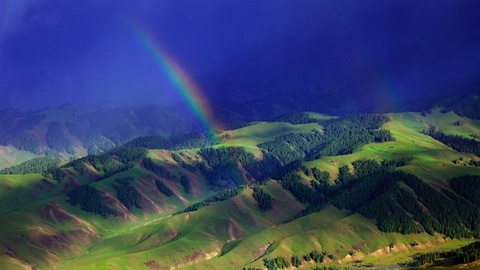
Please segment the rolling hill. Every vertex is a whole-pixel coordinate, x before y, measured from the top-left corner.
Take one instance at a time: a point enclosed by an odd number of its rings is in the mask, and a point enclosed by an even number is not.
[[[301,262],[300,268],[367,266],[392,266],[412,260],[416,254],[432,250],[451,249],[470,243],[478,236],[478,219],[480,212],[470,192],[478,192],[475,175],[480,175],[480,168],[468,163],[479,159],[474,155],[457,151],[421,132],[433,126],[445,133],[473,139],[471,134],[480,134],[480,121],[433,109],[430,113],[392,113],[385,116],[353,116],[333,117],[308,113],[314,122],[301,124],[282,122],[254,122],[247,126],[217,134],[220,139],[206,147],[193,137],[185,136],[184,141],[172,140],[169,149],[141,148],[120,147],[103,154],[86,156],[40,174],[0,175],[0,265],[6,269],[264,269],[272,262],[277,266],[284,259],[290,262],[293,255]],[[154,136],[137,141],[136,146],[153,141]],[[450,180],[469,173],[473,179]],[[465,187],[455,184],[462,182],[474,185]],[[391,226],[396,223],[405,227]]]

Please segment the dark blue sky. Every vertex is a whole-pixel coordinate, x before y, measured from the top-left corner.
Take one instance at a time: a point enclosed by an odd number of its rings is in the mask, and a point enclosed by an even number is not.
[[[12,107],[30,109],[67,103],[88,104],[124,105],[150,103],[165,103],[178,101],[178,96],[167,78],[156,65],[154,59],[133,35],[130,22],[140,23],[149,29],[209,97],[227,96],[244,99],[263,93],[278,91],[342,91],[356,99],[384,101],[430,95],[432,87],[460,80],[480,74],[480,1],[343,1],[339,0],[329,1],[230,1],[222,0],[188,1],[175,0],[107,1],[86,0],[80,1],[46,0],[2,0],[0,4],[0,108]]]

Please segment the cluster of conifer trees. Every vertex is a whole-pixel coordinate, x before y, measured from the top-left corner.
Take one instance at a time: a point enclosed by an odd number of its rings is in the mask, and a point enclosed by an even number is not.
[[[308,207],[299,216],[320,210],[325,206],[332,203],[341,209],[347,209],[358,212],[367,218],[375,219],[380,230],[386,232],[397,232],[405,234],[417,233],[425,231],[431,234],[438,232],[453,238],[471,237],[479,235],[480,227],[480,213],[479,202],[476,195],[480,194],[480,177],[474,176],[468,176],[452,179],[450,184],[455,193],[445,189],[438,191],[415,176],[398,171],[392,171],[390,167],[405,164],[412,158],[406,157],[393,162],[384,161],[380,164],[372,160],[361,159],[353,162],[355,174],[352,174],[346,166],[340,168],[339,176],[335,185],[330,185],[324,181],[330,177],[316,168],[311,171],[314,177],[322,181],[312,182],[313,189],[301,182],[301,178],[296,172],[303,169],[298,167],[280,178],[284,188],[288,190],[302,203],[310,203]],[[419,203],[423,204],[428,210],[424,211]]]
[[[82,210],[96,214],[98,214],[105,218],[109,215],[116,215],[116,210],[109,208],[103,201],[101,193],[93,187],[89,185],[82,185],[67,192],[67,196],[69,197],[68,203],[69,202],[73,205],[79,204]]]
[[[185,175],[182,175],[180,179],[180,182],[183,187],[185,192],[188,193],[190,193],[191,189],[191,186],[189,178]]]
[[[87,162],[91,165],[99,172],[105,172],[110,170],[116,167],[116,165],[110,155],[106,154],[103,154],[99,155],[89,155],[85,157],[78,159],[64,165],[64,167],[68,167],[73,166],[79,173],[83,173],[85,169],[85,168],[81,165]]]
[[[273,141],[268,141],[264,143],[257,145],[259,148],[263,149],[267,152],[276,156],[282,163],[287,164],[295,160],[303,160],[308,153],[322,143],[326,143],[326,139],[320,131],[314,130],[309,131],[311,132],[301,133],[291,133],[276,137]]]
[[[105,172],[101,177],[96,180],[98,181],[108,178],[119,173],[126,171],[132,168],[135,165],[131,162],[128,162],[128,163],[113,167]]]
[[[61,168],[56,167],[54,168],[50,168],[43,172],[42,175],[45,179],[49,179],[58,181],[60,183],[64,175],[64,174]]]
[[[468,164],[475,167],[479,167],[480,165],[480,160],[476,161],[478,160],[471,159]]]
[[[182,212],[190,212],[195,211],[201,208],[209,205],[213,202],[224,201],[241,193],[246,188],[245,184],[234,189],[226,190],[218,192],[206,199],[200,202],[191,205],[183,210]]]
[[[330,180],[330,176],[329,172],[325,171],[322,171],[315,167],[311,169],[311,171],[314,178],[319,182],[328,182]]]
[[[291,192],[297,199],[299,201],[303,203],[318,204],[322,201],[322,197],[320,193],[315,191],[307,186],[300,182],[301,176],[293,172],[286,175],[281,179],[283,188]]]
[[[172,153],[171,155],[173,160],[179,164],[183,161],[182,160],[179,154],[175,153]]]
[[[433,252],[422,254],[416,257],[414,261],[408,264],[412,267],[417,267],[421,266],[425,264],[432,263],[444,258],[452,258],[454,264],[464,264],[472,262],[480,259],[480,242],[476,241],[477,242],[472,243],[460,248],[449,251],[443,252]]]
[[[476,156],[480,156],[480,142],[474,139],[470,139],[457,135],[447,135],[441,131],[438,131],[435,127],[431,126],[428,131],[423,130],[423,133],[430,136],[455,150],[460,152],[467,153],[475,154]]]
[[[109,154],[93,155],[89,155],[85,157],[77,159],[63,166],[68,167],[73,166],[74,169],[82,175],[85,171],[85,163],[87,162],[91,164],[98,172],[103,173],[101,177],[97,180],[105,179],[121,172],[129,169],[133,167],[135,162],[141,159],[146,156],[147,150],[144,148],[137,148],[123,147],[116,150]],[[117,156],[119,162],[117,162],[113,159],[111,155]]]
[[[317,251],[318,250],[313,250],[307,255],[306,256],[310,257],[316,263],[321,263],[323,262],[325,258],[326,252],[324,254]]]
[[[478,219],[479,209],[470,202],[446,190],[438,191],[415,176],[398,171],[381,170],[371,174],[363,174],[364,176],[358,177],[338,191],[332,201],[337,207],[357,211],[368,218],[376,219],[379,229],[386,232],[415,233],[422,231],[426,231],[431,234],[435,231],[453,238],[466,237],[473,234],[477,234],[478,228],[477,224],[472,224],[471,220]],[[405,183],[410,191],[400,188],[399,182]],[[419,201],[428,209],[427,213],[420,208]],[[465,231],[465,226],[470,229]],[[414,198],[415,194],[418,200]]]
[[[208,147],[210,148],[204,148],[200,149],[199,154],[212,168],[216,168],[231,164],[236,164],[239,162],[243,164],[250,162],[254,160],[253,154],[246,152],[243,147],[226,147],[214,148]]]
[[[210,167],[209,169],[204,163],[198,163],[197,166],[210,181],[213,186],[220,186],[218,183],[229,179],[235,185],[243,184],[243,174],[238,168],[239,163],[245,168],[248,173],[245,177],[254,177],[256,180],[261,181],[271,178],[279,178],[283,175],[286,174],[285,171],[289,171],[293,163],[296,166],[301,163],[298,160],[287,164],[284,167],[275,155],[265,152],[262,160],[256,160],[253,154],[246,152],[243,147],[221,147],[217,148],[204,148],[199,151],[199,155],[203,158]]]
[[[373,142],[383,142],[395,140],[389,130],[377,130],[390,119],[386,116],[380,115],[354,114],[332,119],[322,122],[323,129],[323,133],[313,130],[309,132],[285,134],[277,137],[273,140],[258,145],[258,147],[265,150],[265,152],[273,155],[279,159],[284,165],[296,160],[311,159],[316,159],[322,156],[332,156],[350,154],[356,151],[364,145]]]
[[[253,154],[246,152],[243,147],[222,147],[218,148],[204,148],[199,151],[199,155],[203,158],[210,167],[210,169],[205,166],[200,165],[199,168],[209,181],[210,185],[219,189],[223,189],[244,184],[244,174],[238,167],[238,163],[243,164],[249,164],[255,161]]]
[[[301,267],[302,260],[298,255],[294,255],[289,259],[283,256],[279,256],[272,259],[265,258],[263,259],[264,265],[268,270],[272,270],[285,269],[290,268],[290,266],[297,268]],[[332,255],[328,255],[325,251],[321,253],[315,250],[304,256],[303,255],[303,259],[307,262],[312,260],[316,263],[322,263],[327,255],[330,259],[334,259]],[[315,266],[311,269],[328,270],[339,270],[345,268],[341,268],[334,266]],[[247,267],[243,269],[248,269]]]
[[[119,161],[125,164],[129,162],[133,162],[141,159],[145,157],[147,153],[147,152],[146,148],[136,148],[126,147],[122,147],[115,150],[112,154],[118,157]]]
[[[158,164],[151,159],[149,158],[144,158],[142,162],[144,168],[153,172],[159,176],[159,177],[167,179],[174,179],[174,176],[163,166]]]
[[[115,189],[117,194],[117,198],[128,210],[132,210],[133,207],[136,207],[140,209],[140,205],[139,200],[140,195],[138,191],[135,189],[134,185],[134,181],[133,177],[126,177],[128,178],[124,178],[116,179],[114,184],[113,185],[114,189]]]
[[[2,145],[12,145],[16,147],[17,149],[22,150],[28,151],[33,153],[37,153],[39,148],[39,143],[37,139],[31,134],[30,134],[25,131],[19,131],[18,133],[14,133],[12,137],[10,138],[0,138],[1,141],[0,141]]]
[[[22,174],[41,173],[50,169],[56,169],[61,160],[47,156],[45,157],[38,157],[24,162],[18,165],[10,167],[0,170],[0,174]]]
[[[302,262],[299,256],[297,255],[293,255],[291,258],[291,262],[292,266],[298,268],[302,263]]]
[[[387,116],[374,114],[353,114],[329,120],[321,123],[324,129],[324,137],[325,142],[314,148],[308,155],[309,159],[316,159],[322,156],[331,156],[351,154],[361,148],[363,145],[374,142],[385,142],[395,140],[389,130],[379,130],[389,119]]]
[[[310,269],[313,270],[345,270],[346,268],[339,267],[331,265],[327,266],[317,266],[319,265],[316,266]]]
[[[158,190],[164,194],[168,197],[172,196],[174,194],[164,183],[157,179],[155,181],[156,187],[157,185]]]
[[[176,177],[169,172],[165,167],[154,162],[152,159],[148,158],[144,158],[142,162],[145,169],[147,169],[153,172],[160,177],[166,179],[175,179]],[[157,179],[155,179],[155,183],[159,191],[166,195],[168,197],[172,196],[174,194],[164,183]]]
[[[399,167],[406,166],[409,162],[413,160],[413,156],[411,155],[406,155],[400,157],[389,159],[385,159],[381,161],[381,165],[384,167],[393,169]]]
[[[286,258],[282,256],[279,256],[270,260],[266,258],[263,259],[264,263],[268,270],[272,270],[285,269],[290,267],[290,261],[286,259]]]
[[[260,187],[258,186],[253,186],[254,194],[253,192],[253,197],[257,202],[257,207],[258,207],[260,211],[265,212],[271,209],[272,209],[272,197]]]

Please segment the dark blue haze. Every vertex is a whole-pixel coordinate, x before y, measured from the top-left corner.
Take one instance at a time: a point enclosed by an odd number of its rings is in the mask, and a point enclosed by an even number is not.
[[[173,0],[111,1],[86,0],[80,1],[46,0],[2,0],[0,4],[0,108],[12,107],[28,109],[72,103],[77,104],[100,104],[106,106],[176,102],[179,98],[173,87],[157,66],[153,58],[135,38],[131,28],[132,22],[139,23],[150,29],[210,98],[225,96],[245,100],[263,93],[278,91],[341,91],[360,103],[379,102],[435,95],[435,87],[480,75],[480,1],[403,0],[361,1],[326,0],[306,1],[243,1],[210,0],[202,1]]]

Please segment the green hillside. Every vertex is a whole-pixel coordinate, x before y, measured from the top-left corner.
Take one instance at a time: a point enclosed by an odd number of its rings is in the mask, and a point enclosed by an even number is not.
[[[453,150],[432,138],[421,133],[422,130],[428,129],[429,124],[435,126],[448,134],[461,135],[468,138],[470,134],[480,134],[480,121],[460,117],[452,112],[443,114],[435,110],[430,114],[423,116],[419,113],[388,114],[391,120],[383,127],[391,131],[396,140],[379,144],[373,143],[365,146],[359,151],[350,155],[331,157],[323,157],[319,160],[311,161],[306,163],[306,167],[319,167],[330,172],[333,176],[337,173],[340,166],[347,165],[360,158],[374,159],[378,161],[408,155],[412,155],[414,158],[410,164],[400,169],[418,176],[425,180],[437,183],[455,176],[463,174],[480,174],[477,168],[461,164],[455,164],[451,161],[463,156],[466,160],[475,159],[474,155],[462,153]],[[466,123],[461,126],[455,126],[454,121],[462,121]]]
[[[308,114],[319,122],[296,124],[281,122],[255,122],[248,126],[220,133],[221,143],[205,148],[168,150],[162,149],[120,148],[106,154],[82,158],[66,164],[55,171],[47,171],[41,174],[0,175],[0,264],[3,269],[148,269],[265,269],[268,262],[297,256],[303,269],[324,265],[342,267],[363,265],[392,266],[411,260],[416,254],[434,250],[455,248],[473,242],[480,229],[480,210],[470,195],[477,191],[477,187],[452,187],[450,178],[467,174],[480,175],[480,168],[467,163],[479,157],[454,150],[420,132],[433,126],[447,134],[461,135],[469,139],[471,134],[480,134],[480,121],[461,117],[451,112],[444,114],[434,110],[429,114],[412,113],[390,114],[383,116],[348,116],[337,118],[315,114]],[[401,217],[419,228],[414,233],[400,234],[386,225]],[[253,194],[258,184],[271,200],[271,209],[261,210]],[[452,224],[446,226],[435,202],[439,198],[446,201]],[[394,161],[407,156],[409,160],[395,168],[383,166],[381,161]],[[329,175],[329,179],[321,179],[314,172],[314,168]],[[182,210],[194,204],[199,205],[198,210],[186,212]],[[356,125],[356,121],[370,120],[369,125]],[[82,202],[82,194],[87,191],[89,200]],[[331,157],[320,153],[343,153]]]

